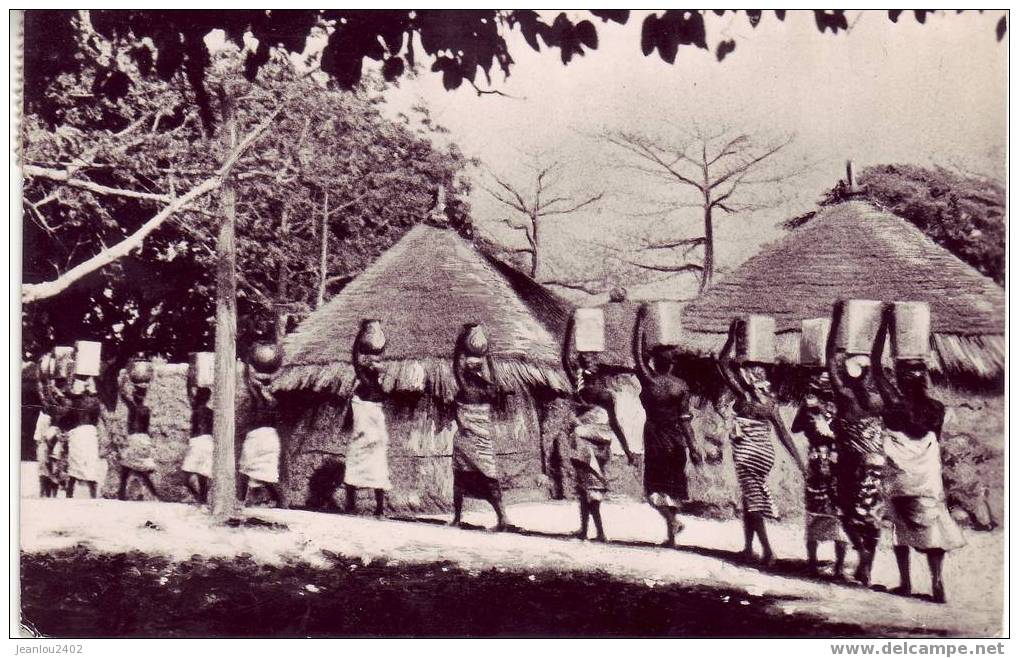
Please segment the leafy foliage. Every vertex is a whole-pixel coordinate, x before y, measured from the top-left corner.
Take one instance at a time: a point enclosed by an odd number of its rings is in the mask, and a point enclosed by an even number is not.
[[[513,61],[506,40],[517,29],[531,49],[558,50],[563,65],[599,47],[596,23],[560,13],[550,22],[533,10],[240,10],[222,11],[200,10],[92,10],[91,21],[99,35],[125,47],[143,76],[153,72],[166,82],[181,71],[190,85],[207,126],[212,124],[214,115],[204,78],[211,61],[204,39],[212,30],[223,29],[227,39],[243,49],[245,34],[250,33],[259,44],[245,56],[244,73],[251,81],[276,48],[303,54],[308,37],[320,32],[329,35],[319,64],[342,88],[356,88],[364,73],[364,59],[382,63],[383,76],[392,81],[418,65],[419,49],[431,59],[430,70],[441,75],[446,89],[458,89],[465,81],[473,86],[481,73],[489,83],[494,68],[509,76]],[[680,47],[711,48],[720,62],[735,49],[735,41],[720,39],[710,46],[706,11],[670,10],[648,15],[642,23],[640,47],[646,57],[655,52],[666,62],[675,63]],[[43,90],[58,74],[77,71],[82,66],[74,48],[30,48],[26,53],[26,102],[30,109],[47,115]],[[27,43],[52,43],[53,35],[68,36],[74,11],[28,11],[25,28]],[[821,33],[849,30],[845,10],[814,10],[815,25]],[[96,89],[111,98],[124,95],[129,79],[114,63]],[[628,10],[594,10],[587,13],[600,22],[628,23]],[[755,29],[764,16],[761,10],[713,10],[714,15],[742,14]],[[1008,24],[1003,16],[994,29],[999,42],[1004,36]],[[916,21],[925,23],[930,10],[914,10]],[[902,10],[888,11],[889,20],[897,23]],[[784,21],[787,11],[774,10],[775,19]],[[72,38],[60,41],[72,45]]]
[[[223,98],[235,99],[238,134],[262,122],[283,103],[287,105],[274,127],[233,168],[238,191],[238,247],[240,335],[242,346],[272,322],[280,311],[299,317],[317,303],[318,291],[343,284],[430,212],[438,187],[446,188],[448,223],[470,234],[467,182],[457,176],[467,162],[454,146],[440,150],[430,139],[439,131],[423,106],[394,122],[382,116],[378,82],[367,80],[353,92],[329,90],[308,77],[298,77],[288,59],[276,52],[260,68],[254,83],[246,80],[243,60],[236,50],[220,53],[210,62],[205,86],[218,92],[210,98],[211,109],[219,114]],[[193,89],[180,71],[165,82],[144,76],[132,54],[116,53],[100,35],[84,30],[76,35],[80,60],[75,71],[59,74],[42,92],[52,113],[29,112],[24,123],[25,163],[65,173],[76,184],[30,176],[25,183],[24,282],[43,282],[132,233],[169,199],[215,174],[227,150],[222,136],[208,137],[194,105]],[[57,297],[27,306],[23,314],[25,351],[30,354],[84,337],[102,340],[115,350],[146,351],[177,359],[212,345],[216,229],[222,213],[215,195],[209,195],[152,233],[138,251],[91,275]],[[90,92],[108,78],[113,62],[132,79],[125,94],[115,98]],[[83,183],[129,192],[131,196],[102,193],[79,186]],[[325,269],[321,262],[323,214],[327,231]]]
[[[999,183],[985,177],[953,171],[942,167],[928,168],[905,164],[866,167],[857,178],[861,195],[914,224],[936,242],[999,284],[1005,285],[1005,191]],[[825,194],[822,205],[837,203],[847,198],[847,190],[843,182]]]

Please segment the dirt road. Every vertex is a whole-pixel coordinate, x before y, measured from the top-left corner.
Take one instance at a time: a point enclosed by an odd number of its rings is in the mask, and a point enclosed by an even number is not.
[[[567,538],[576,523],[576,510],[572,504],[555,502],[512,506],[510,519],[526,533],[504,534],[444,527],[440,519],[384,520],[288,510],[254,509],[250,515],[287,526],[285,530],[215,526],[205,511],[189,505],[78,499],[23,499],[21,509],[21,545],[23,553],[39,555],[83,545],[99,555],[138,551],[180,562],[198,556],[231,558],[244,554],[262,565],[302,564],[327,569],[337,556],[383,565],[447,563],[468,573],[496,569],[540,577],[552,573],[597,573],[646,588],[677,586],[743,592],[766,605],[770,615],[807,615],[831,624],[850,624],[882,634],[987,636],[1001,634],[1002,534],[967,533],[968,545],[948,556],[946,572],[950,601],[947,605],[808,578],[803,571],[802,527],[774,524],[771,532],[780,563],[767,572],[735,560],[742,538],[739,524],[687,517],[680,551],[657,548],[662,530],[660,517],[647,506],[634,503],[606,503],[604,517],[611,544],[603,545]],[[887,548],[878,556],[874,583],[891,587],[897,582],[894,559]],[[929,588],[924,561],[916,555],[914,589],[924,594]],[[467,513],[465,521],[479,527],[494,522],[489,511]]]

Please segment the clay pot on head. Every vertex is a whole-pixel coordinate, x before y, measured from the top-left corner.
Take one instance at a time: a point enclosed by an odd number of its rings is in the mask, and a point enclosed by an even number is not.
[[[265,374],[272,374],[280,367],[283,358],[283,354],[281,346],[275,343],[267,343],[264,342],[255,344],[251,351],[250,364],[258,373]]]
[[[153,377],[153,367],[151,361],[135,360],[130,364],[129,376],[132,383],[136,385],[144,385],[150,383]]]
[[[380,354],[385,348],[387,340],[382,328],[381,320],[375,319],[364,319],[355,342],[355,347],[361,352],[373,354]]]
[[[461,343],[465,352],[469,356],[474,356],[479,357],[487,355],[489,350],[489,341],[487,336],[483,329],[480,325],[471,323],[472,324],[465,324],[461,334]]]

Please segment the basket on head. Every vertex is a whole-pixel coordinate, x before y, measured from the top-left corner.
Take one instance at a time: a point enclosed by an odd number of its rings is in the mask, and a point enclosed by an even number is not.
[[[198,388],[210,388],[214,385],[215,377],[215,352],[196,352],[190,354],[188,378],[194,386]]]
[[[893,306],[894,322],[894,332],[891,340],[893,357],[898,360],[913,360],[926,361],[930,353],[931,312],[929,304],[925,302],[895,302]]]
[[[842,313],[840,322],[838,327],[832,327],[836,332],[836,346],[850,354],[867,355],[871,353],[881,323],[884,304],[880,301],[855,299],[842,302]]]
[[[831,323],[830,318],[813,318],[801,320],[800,365],[814,367],[823,367],[826,363],[826,352]]]
[[[776,325],[773,317],[761,315],[747,315],[740,324],[741,329],[736,336],[736,355],[739,360],[751,363],[772,364],[776,361],[775,331]]]

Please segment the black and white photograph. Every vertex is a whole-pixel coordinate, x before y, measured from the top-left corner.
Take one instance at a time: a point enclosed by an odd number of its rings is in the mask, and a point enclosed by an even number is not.
[[[1001,653],[1008,626],[1006,238],[1009,10],[247,9],[11,9],[11,602],[15,654],[54,639],[89,639],[570,638],[822,640],[819,656],[894,642],[979,640],[969,652]]]

